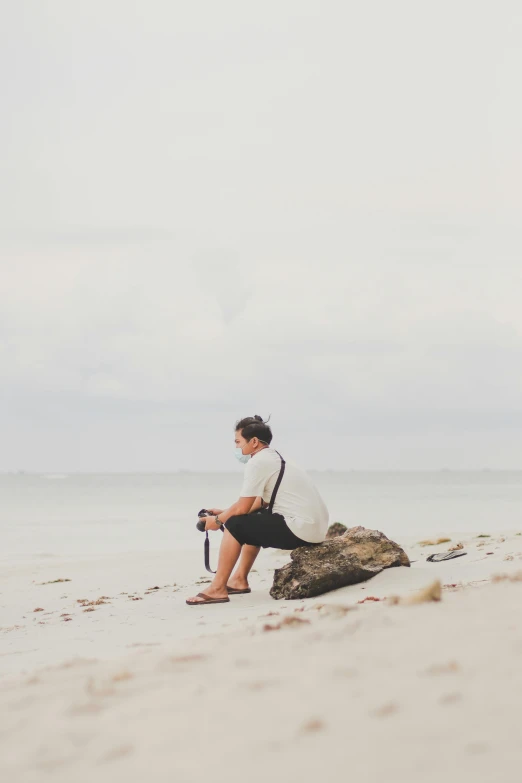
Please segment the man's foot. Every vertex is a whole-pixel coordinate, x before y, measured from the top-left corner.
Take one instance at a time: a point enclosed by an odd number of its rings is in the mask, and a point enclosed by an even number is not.
[[[208,603],[210,601],[207,599],[227,601],[228,599],[228,592],[226,588],[219,590],[210,586],[203,595],[202,592],[196,596],[187,599],[187,603],[190,603],[191,605]]]
[[[235,575],[228,580],[227,584],[227,588],[229,588],[232,590],[238,590],[245,591],[250,588],[248,582],[246,578],[241,578]]]

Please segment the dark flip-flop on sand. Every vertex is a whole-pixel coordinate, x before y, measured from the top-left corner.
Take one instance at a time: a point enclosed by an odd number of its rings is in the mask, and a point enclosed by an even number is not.
[[[448,560],[466,555],[468,553],[461,551],[450,551],[442,553],[436,553],[431,555],[427,557],[427,562],[438,562]]]
[[[251,593],[251,588],[242,589],[238,589],[232,588],[227,586],[227,591],[229,595],[235,595]]]
[[[198,593],[197,597],[204,600],[198,601],[192,601],[187,599],[186,604],[190,606],[198,606],[208,604],[216,604],[229,602],[230,600],[228,597],[226,598],[215,599],[203,593]]]

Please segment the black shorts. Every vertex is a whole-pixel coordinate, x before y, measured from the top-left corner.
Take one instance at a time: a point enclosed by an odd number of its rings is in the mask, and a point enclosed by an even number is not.
[[[282,514],[272,513],[267,509],[261,509],[252,513],[231,517],[224,526],[239,543],[259,547],[293,550],[299,547],[314,545],[299,538],[289,529]]]

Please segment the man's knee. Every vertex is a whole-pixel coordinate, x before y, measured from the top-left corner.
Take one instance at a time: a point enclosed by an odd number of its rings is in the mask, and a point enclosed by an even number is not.
[[[226,529],[242,546],[244,542],[243,537],[244,528],[246,519],[249,515],[237,515],[229,518],[225,526]]]

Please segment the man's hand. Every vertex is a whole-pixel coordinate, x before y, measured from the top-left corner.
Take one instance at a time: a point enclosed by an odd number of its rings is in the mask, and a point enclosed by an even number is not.
[[[208,511],[209,511],[211,515],[218,515],[222,513],[223,511],[223,509],[215,508],[209,508]]]
[[[202,518],[205,522],[205,530],[218,530],[220,529],[220,525],[216,521],[215,516],[207,516]]]

